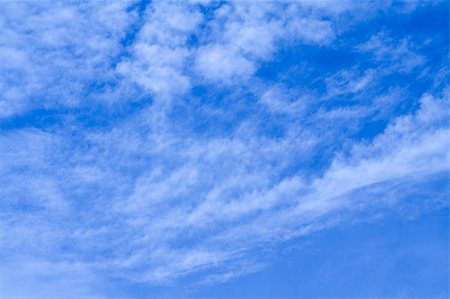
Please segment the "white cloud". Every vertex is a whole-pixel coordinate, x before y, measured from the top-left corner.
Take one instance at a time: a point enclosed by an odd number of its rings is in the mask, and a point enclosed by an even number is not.
[[[248,79],[255,72],[256,68],[253,62],[247,59],[238,53],[238,54],[225,46],[216,46],[210,47],[204,47],[199,51],[196,63],[196,68],[201,75],[206,79],[225,83],[230,82],[234,82],[238,79]]]
[[[282,113],[300,115],[304,113],[308,106],[310,101],[310,96],[308,95],[298,96],[290,94],[286,89],[279,86],[268,87],[263,93],[260,98],[260,102],[268,108],[270,112],[278,113]]]
[[[199,24],[202,20],[202,15],[197,8],[187,5],[180,5],[180,3],[162,1],[148,7],[143,17],[144,24],[140,30],[134,43],[131,49],[131,57],[120,62],[117,69],[124,77],[136,82],[142,86],[157,98],[169,99],[173,96],[182,94],[189,90],[191,86],[190,78],[186,73],[185,69],[192,52],[188,50],[189,36],[195,33]]]
[[[330,42],[335,38],[335,34],[332,28],[332,23],[329,21],[325,21],[309,18],[302,19],[295,19],[287,26],[291,32],[291,34],[294,38],[298,38],[304,42],[308,44],[325,44]]]
[[[47,108],[78,105],[80,102],[79,95],[83,94],[92,82],[101,78],[105,80],[112,75],[110,66],[113,60],[120,52],[119,43],[123,36],[132,15],[126,14],[126,8],[129,3],[125,1],[119,3],[114,2],[75,4],[54,4],[47,2],[35,2],[31,3],[15,2],[3,2],[0,17],[0,23],[2,28],[0,36],[0,56],[6,59],[0,65],[0,94],[0,117],[10,117],[34,108]]]
[[[373,54],[375,59],[380,62],[383,62],[389,65],[389,70],[405,73],[410,72],[418,67],[423,66],[426,62],[426,58],[423,56],[417,53],[417,49],[413,48],[411,42],[406,39],[402,39],[396,45],[394,42],[385,32],[380,32],[373,36],[365,44],[358,46],[359,49]]]
[[[73,268],[76,277],[104,271],[115,277],[154,283],[166,283],[191,273],[203,273],[203,283],[224,281],[245,273],[262,267],[261,260],[249,253],[261,246],[269,246],[337,224],[342,218],[362,210],[377,211],[387,206],[402,207],[405,187],[418,188],[433,176],[449,170],[449,132],[447,127],[448,95],[441,98],[426,95],[420,99],[421,108],[414,113],[398,117],[374,140],[357,143],[344,133],[356,122],[362,122],[379,111],[395,92],[390,91],[355,107],[333,107],[328,110],[320,106],[331,96],[366,93],[379,69],[361,71],[357,68],[341,72],[327,81],[329,94],[314,101],[313,92],[293,91],[282,85],[262,82],[257,86],[250,85],[261,63],[271,60],[281,46],[305,44],[321,47],[331,43],[339,33],[332,21],[340,16],[341,8],[317,1],[297,3],[226,3],[206,14],[197,6],[176,2],[156,2],[139,15],[135,10],[127,14],[127,3],[108,3],[105,11],[92,4],[61,6],[10,4],[2,18],[7,38],[0,37],[0,56],[12,63],[0,63],[4,101],[0,106],[4,117],[38,106],[77,105],[86,100],[83,91],[96,78],[117,83],[114,100],[129,101],[142,90],[156,99],[151,105],[143,107],[103,128],[84,126],[74,121],[46,130],[25,129],[2,132],[0,147],[5,150],[0,161],[0,177],[7,177],[0,184],[2,203],[2,257],[26,256],[41,267],[60,273]],[[206,82],[250,90],[250,101],[238,92],[232,94],[233,106],[224,99],[225,106],[217,109],[227,117],[253,109],[230,129],[219,132],[200,132],[193,127],[209,120],[207,100],[190,105],[189,89]],[[377,36],[359,49],[374,54],[374,59],[408,72],[417,67],[408,39],[383,49]],[[128,35],[130,19],[138,23],[135,34]],[[429,196],[437,206],[442,198]],[[187,115],[197,108],[199,115]],[[112,107],[113,112],[120,112],[121,107]],[[18,87],[26,78],[23,90]]]
[[[40,244],[42,257],[53,255],[59,244],[72,239],[77,240],[75,244],[97,244],[98,247],[74,248],[72,253],[93,269],[107,269],[114,274],[134,280],[163,283],[187,274],[210,269],[213,273],[211,280],[229,279],[238,270],[222,269],[222,265],[231,262],[239,264],[245,261],[248,252],[262,244],[268,245],[336,224],[335,216],[371,208],[375,210],[392,205],[401,207],[403,198],[398,194],[395,185],[413,182],[424,183],[430,175],[449,170],[448,141],[449,131],[444,125],[448,98],[436,99],[425,95],[421,100],[422,107],[415,115],[402,116],[392,122],[385,132],[368,145],[355,145],[351,155],[345,158],[337,158],[322,176],[309,179],[300,173],[282,179],[278,175],[283,168],[283,162],[291,156],[306,155],[308,151],[289,151],[288,146],[296,143],[296,136],[287,136],[285,141],[263,140],[254,135],[236,135],[231,138],[198,140],[190,138],[184,140],[170,133],[158,134],[154,137],[167,140],[158,147],[119,147],[138,137],[138,144],[152,144],[152,135],[137,137],[132,134],[133,127],[122,127],[122,133],[97,140],[92,153],[79,149],[65,154],[69,166],[56,172],[58,178],[51,174],[60,163],[44,162],[51,148],[46,148],[29,163],[34,172],[43,172],[44,164],[48,169],[45,173],[68,204],[63,215],[49,208],[47,219],[41,219],[38,214],[31,214],[17,223],[17,214],[6,213],[3,220],[11,229],[3,232],[3,242],[14,248],[20,244]],[[60,200],[52,197],[53,192],[36,176],[24,181],[25,186],[47,197],[44,206],[50,207]],[[96,157],[87,167],[100,167],[103,175],[80,177],[80,165],[83,160],[90,161],[90,154]],[[20,161],[27,161],[25,156],[3,161],[2,170],[7,173]],[[94,190],[97,195],[93,203],[80,205],[75,202]],[[130,181],[126,172],[116,172],[129,166],[140,174]],[[13,194],[19,184],[13,183],[7,196],[10,200],[19,199]],[[14,152],[19,145],[6,138],[4,144]],[[67,217],[66,227],[56,228],[59,217]],[[109,250],[114,258],[95,254],[97,250]],[[93,212],[96,218],[84,223],[75,220],[81,217],[89,217]],[[376,192],[379,197],[357,196],[362,192]],[[30,198],[37,204],[40,194],[30,193]],[[116,241],[113,249],[110,243],[97,243],[102,239]],[[63,145],[54,138],[53,152]],[[37,135],[28,133],[28,137],[20,140],[33,140]],[[118,175],[109,185],[103,183]],[[92,189],[92,182],[102,183]],[[77,231],[67,236],[67,229]],[[259,263],[256,259],[252,264],[257,268]],[[23,246],[24,254],[31,247]],[[116,146],[113,152],[109,141]],[[24,153],[29,151],[22,146]]]
[[[224,5],[215,11],[216,19],[211,21],[206,26],[212,31],[207,37],[205,42],[200,46],[196,60],[196,69],[203,78],[215,82],[219,82],[227,84],[247,79],[256,72],[259,64],[270,59],[277,50],[279,43],[327,44],[335,37],[331,22],[313,18],[298,18],[297,14],[299,6],[291,3],[291,9],[286,9],[286,3],[262,2],[257,5],[245,2],[232,2]]]

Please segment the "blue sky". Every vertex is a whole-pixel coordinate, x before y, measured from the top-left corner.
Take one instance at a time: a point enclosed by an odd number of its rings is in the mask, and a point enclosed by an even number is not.
[[[58,298],[449,298],[449,173],[450,169],[449,92],[449,9],[447,1],[196,1],[64,1],[0,2],[0,296],[7,299]]]

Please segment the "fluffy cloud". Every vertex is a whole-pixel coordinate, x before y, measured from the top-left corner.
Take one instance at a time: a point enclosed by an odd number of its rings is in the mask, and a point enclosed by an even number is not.
[[[98,81],[108,81],[112,75],[110,67],[115,57],[120,54],[120,41],[124,36],[129,21],[133,19],[133,15],[126,14],[127,2],[109,2],[93,4],[73,5],[58,4],[54,5],[47,2],[29,3],[10,2],[2,4],[2,11],[0,15],[0,22],[2,26],[2,32],[0,40],[0,56],[2,61],[0,65],[1,79],[0,117],[7,117],[36,108],[48,108],[66,106],[70,107],[80,104],[80,97],[87,94],[87,90]]]
[[[188,63],[189,58],[192,54],[188,47],[190,35],[194,34],[203,17],[197,8],[187,5],[180,5],[176,3],[166,2],[157,2],[155,5],[149,6],[143,14],[143,24],[138,33],[134,42],[131,47],[131,57],[119,63],[117,68],[119,72],[126,77],[138,83],[156,97],[169,98],[173,95],[182,94],[186,92],[191,86],[190,79],[184,70]]]

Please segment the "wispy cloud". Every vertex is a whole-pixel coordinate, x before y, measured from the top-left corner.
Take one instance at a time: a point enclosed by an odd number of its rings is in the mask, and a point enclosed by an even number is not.
[[[0,116],[12,126],[0,130],[1,249],[2,277],[8,277],[15,269],[37,290],[43,280],[39,277],[64,273],[62,281],[52,286],[54,292],[38,294],[50,298],[65,287],[80,290],[69,295],[75,298],[97,298],[97,290],[87,284],[111,277],[154,284],[167,284],[192,275],[199,284],[219,283],[264,268],[262,248],[272,248],[286,241],[349,221],[359,221],[388,209],[404,209],[418,197],[415,212],[445,206],[450,162],[448,118],[449,95],[447,86],[433,84],[433,68],[418,72],[430,59],[410,37],[394,38],[382,30],[355,40],[347,36],[357,25],[373,18],[391,4],[345,1],[341,7],[329,1],[190,3],[160,1],[155,3],[99,2],[87,4],[3,3],[0,15],[4,34],[0,34]],[[363,59],[331,70],[307,51],[334,51],[339,47]],[[19,118],[38,109],[60,115],[58,123],[39,127],[22,125]],[[324,69],[312,82],[282,80],[297,70],[279,62],[291,51],[287,64],[308,65],[301,70]],[[425,87],[413,92],[408,84],[386,85],[384,81],[397,75],[422,82]],[[33,297],[14,284],[7,288],[11,298]],[[382,126],[360,138],[369,123],[382,122]],[[281,76],[264,73],[264,67],[272,63]],[[413,12],[394,6],[392,14]]]

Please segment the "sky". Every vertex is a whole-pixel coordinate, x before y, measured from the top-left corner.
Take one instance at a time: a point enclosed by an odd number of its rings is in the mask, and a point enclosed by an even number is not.
[[[447,1],[300,0],[296,1],[43,1],[0,1],[0,297],[5,299],[198,298],[449,298],[450,99],[449,74],[449,5]]]

